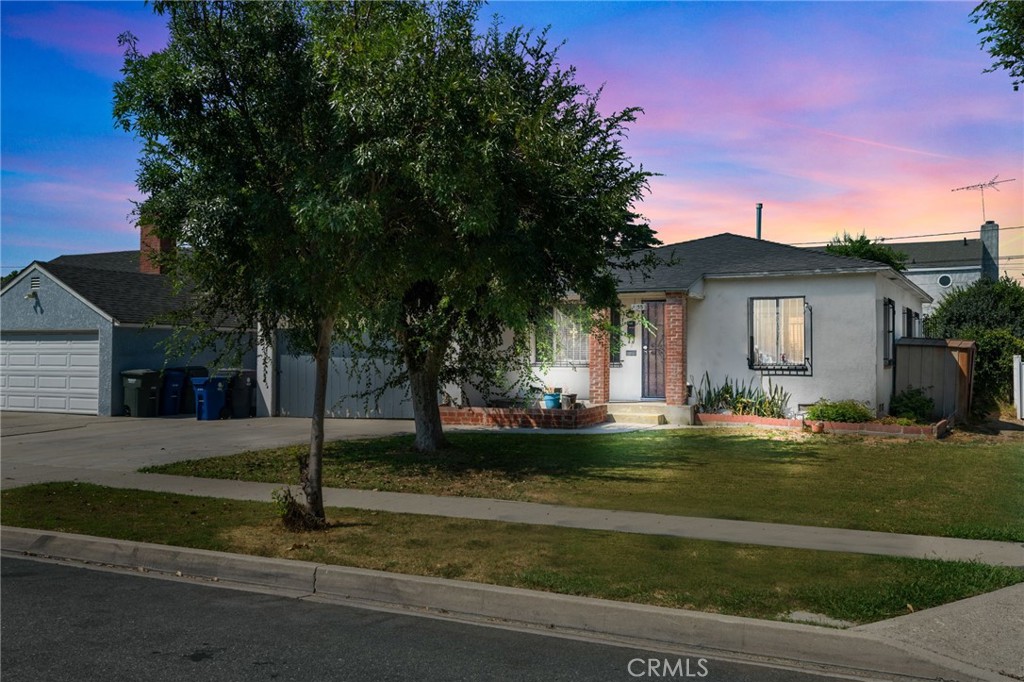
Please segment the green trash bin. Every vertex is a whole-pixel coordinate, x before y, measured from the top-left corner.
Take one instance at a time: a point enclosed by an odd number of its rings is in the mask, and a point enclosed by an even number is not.
[[[123,416],[144,417],[154,417],[158,415],[161,380],[159,371],[144,369],[122,371],[124,394]]]

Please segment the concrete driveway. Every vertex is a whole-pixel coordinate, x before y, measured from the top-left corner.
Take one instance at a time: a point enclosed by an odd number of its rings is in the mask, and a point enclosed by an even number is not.
[[[13,412],[2,412],[0,418],[0,486],[4,489],[33,483],[81,478],[84,471],[96,469],[129,473],[145,466],[308,442],[311,422],[308,418],[261,418],[217,421],[200,421],[188,416],[160,418],[103,417]],[[350,420],[330,419],[325,422],[327,440],[355,439],[414,432],[412,420]]]

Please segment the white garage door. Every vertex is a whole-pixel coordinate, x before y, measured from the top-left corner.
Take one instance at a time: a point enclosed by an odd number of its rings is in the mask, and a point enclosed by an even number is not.
[[[96,334],[5,333],[0,338],[0,410],[97,414],[99,386],[99,342]]]

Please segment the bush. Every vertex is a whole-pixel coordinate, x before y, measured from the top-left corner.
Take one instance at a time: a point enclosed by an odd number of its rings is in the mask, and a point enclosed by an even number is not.
[[[807,419],[814,421],[826,421],[856,423],[867,422],[875,419],[875,415],[866,405],[854,400],[848,400],[832,402],[825,399],[821,399],[807,410]]]
[[[709,375],[706,371],[695,394],[695,401],[700,412],[711,413],[728,410],[734,414],[776,418],[786,418],[787,407],[790,396],[781,386],[773,385],[769,378],[767,392],[752,380],[748,383],[732,380],[727,376],[721,386],[713,388]]]
[[[1013,382],[1012,371],[1014,355],[1024,355],[1024,338],[1017,337],[1009,328],[985,329],[975,328],[966,330],[962,338],[973,339],[977,344],[975,360],[974,386],[973,391],[977,408],[984,410],[993,408],[996,402],[1012,402],[1012,392]]]
[[[934,401],[924,393],[924,389],[909,387],[892,398],[890,406],[890,414],[899,419],[913,420],[913,422],[926,424],[932,422],[935,406]]]

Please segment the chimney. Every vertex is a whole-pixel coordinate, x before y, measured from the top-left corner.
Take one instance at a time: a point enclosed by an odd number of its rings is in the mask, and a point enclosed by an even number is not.
[[[164,274],[165,268],[157,262],[159,255],[173,251],[175,246],[174,239],[157,237],[152,225],[147,224],[140,226],[140,246],[139,269],[143,274]]]
[[[999,279],[999,225],[993,221],[986,221],[981,227],[982,257],[982,276],[990,279],[994,281]]]
[[[756,239],[761,240],[762,214],[763,203],[756,203]]]

